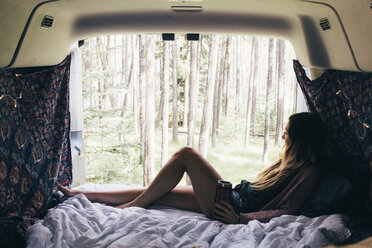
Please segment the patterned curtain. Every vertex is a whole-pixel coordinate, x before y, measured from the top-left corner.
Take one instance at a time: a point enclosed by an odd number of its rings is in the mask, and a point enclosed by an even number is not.
[[[330,70],[325,71],[319,79],[311,80],[307,77],[303,68],[299,62],[294,59],[294,68],[298,82],[304,94],[309,110],[320,114],[331,132],[333,139],[337,145],[339,150],[346,153],[357,155],[364,159],[369,165],[369,171],[372,172],[372,73],[364,73],[344,71]],[[370,178],[369,183],[370,200],[372,201],[372,181]]]
[[[43,217],[54,198],[58,182],[64,185],[70,184],[72,180],[72,172],[69,133],[70,129],[69,100],[70,55],[61,64],[34,72],[17,69],[0,69],[0,184],[0,214],[1,220],[6,220],[7,225],[15,225],[10,220],[16,216],[23,218],[26,226],[32,224],[32,219]],[[0,224],[5,223],[0,220]]]

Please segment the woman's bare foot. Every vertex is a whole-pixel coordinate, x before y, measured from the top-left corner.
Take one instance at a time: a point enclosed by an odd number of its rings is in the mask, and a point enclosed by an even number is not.
[[[72,190],[65,187],[58,183],[58,189],[66,196],[71,197],[81,193],[83,192],[76,190]]]

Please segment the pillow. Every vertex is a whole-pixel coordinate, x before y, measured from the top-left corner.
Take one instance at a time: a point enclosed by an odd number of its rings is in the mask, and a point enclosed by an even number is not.
[[[343,207],[344,213],[348,214],[353,216],[363,214],[363,210],[365,209],[366,201],[368,198],[368,192],[370,181],[370,173],[368,165],[361,157],[346,153],[340,152],[335,152],[329,155],[329,159],[326,163],[325,169],[331,174],[336,173],[346,178],[351,184],[353,189],[347,200],[343,202]]]
[[[347,197],[351,192],[353,188],[350,182],[344,177],[340,175],[334,174],[327,174],[322,181],[318,187],[312,192],[303,206],[300,214],[308,216],[318,216],[326,213],[335,207],[339,203]]]

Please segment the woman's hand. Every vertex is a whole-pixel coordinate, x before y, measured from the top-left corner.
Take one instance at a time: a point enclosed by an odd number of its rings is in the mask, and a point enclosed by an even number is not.
[[[213,216],[215,219],[228,224],[238,224],[239,222],[239,217],[235,212],[232,205],[229,203],[225,201],[221,201],[219,202],[214,204],[213,212]]]

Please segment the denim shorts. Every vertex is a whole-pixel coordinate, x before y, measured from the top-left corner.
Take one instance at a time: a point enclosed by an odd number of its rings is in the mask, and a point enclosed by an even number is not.
[[[234,189],[232,190],[230,202],[234,209],[237,214],[242,213],[246,213],[258,211],[265,205],[264,191],[258,191],[254,190],[251,186],[251,183],[245,180],[242,180],[241,183],[234,187]]]

